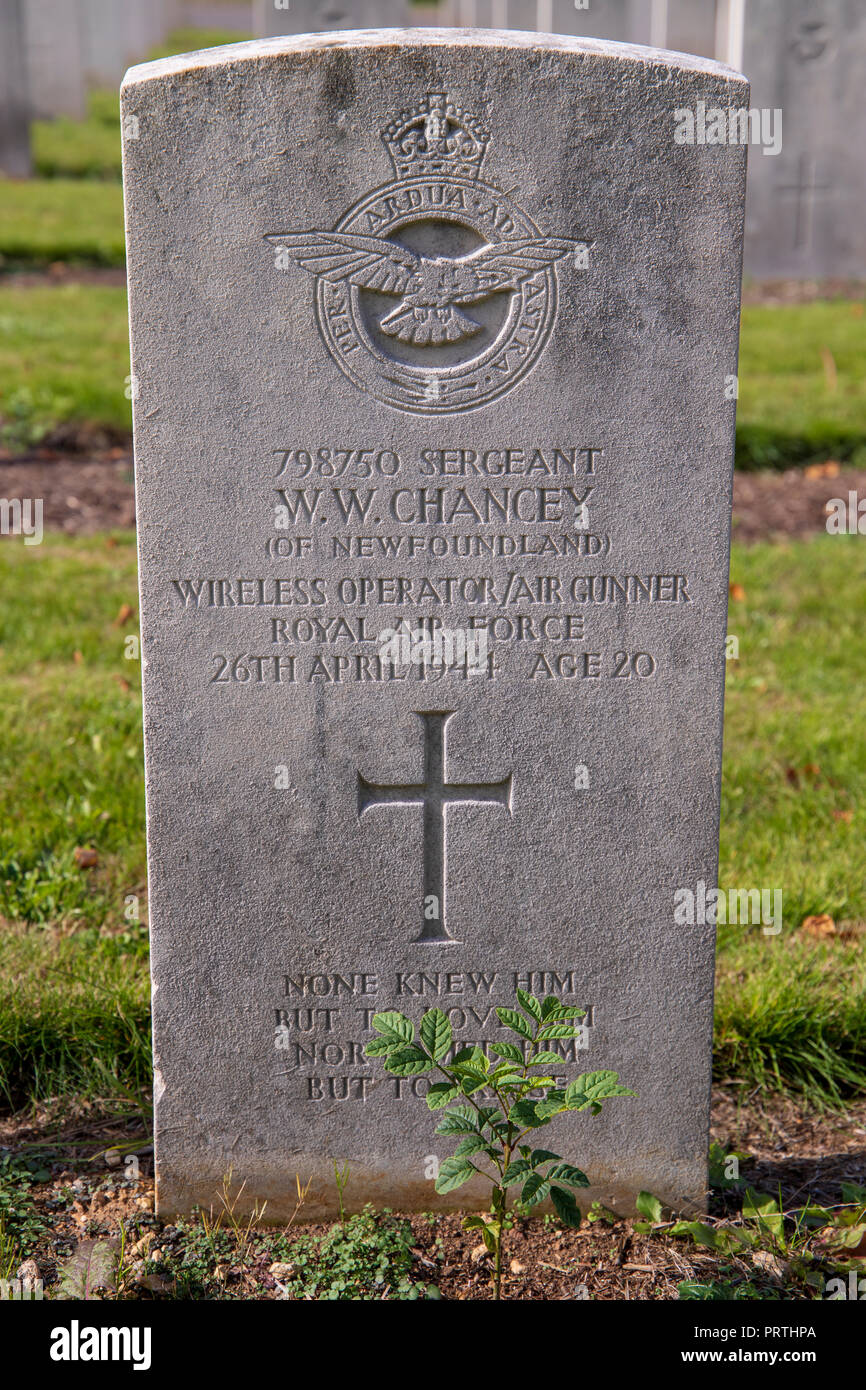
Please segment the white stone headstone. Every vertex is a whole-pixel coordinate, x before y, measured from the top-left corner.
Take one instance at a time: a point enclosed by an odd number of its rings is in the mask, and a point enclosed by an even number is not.
[[[565,1071],[614,1068],[639,1098],[550,1137],[591,1175],[593,1197],[627,1209],[643,1187],[680,1208],[700,1207],[706,1181],[715,935],[706,890],[716,879],[744,149],[675,143],[676,108],[747,102],[745,81],[713,62],[585,39],[419,30],[264,41],[133,68],[123,86],[123,110],[139,132],[125,147],[144,674],[159,1210],[169,1213],[210,1205],[229,1167],[277,1221],[295,1206],[295,1174],[313,1179],[307,1217],[334,1212],[333,1159],[351,1166],[350,1202],[426,1209],[475,1199],[434,1195],[430,1156],[441,1152],[419,1080],[396,1081],[363,1055],[375,1011],[446,1009],[460,1044],[502,1039],[493,1006],[512,1003],[517,985],[588,1009],[580,1048],[562,1049]]]
[[[745,270],[753,275],[810,278],[837,276],[866,278],[866,114],[862,97],[864,58],[866,51],[866,6],[859,0],[790,0],[782,7],[773,0],[747,0],[742,64],[752,83],[752,106],[769,114],[780,111],[781,150],[774,154],[754,145],[750,148]]]

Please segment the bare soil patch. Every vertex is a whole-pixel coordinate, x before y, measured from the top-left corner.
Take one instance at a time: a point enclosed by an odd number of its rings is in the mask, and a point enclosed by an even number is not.
[[[173,1296],[172,1250],[177,1245],[177,1230],[153,1215],[152,1151],[144,1121],[129,1113],[101,1114],[99,1107],[76,1104],[31,1117],[0,1120],[0,1147],[37,1159],[52,1175],[31,1188],[34,1202],[46,1231],[24,1254],[34,1259],[49,1291],[60,1263],[88,1240],[117,1240],[123,1223],[127,1251],[141,1241],[163,1252],[160,1274],[147,1273],[126,1295],[143,1298]],[[548,1217],[518,1221],[507,1238],[507,1298],[514,1300],[675,1300],[681,1282],[749,1281],[756,1297],[801,1298],[768,1270],[694,1246],[691,1240],[635,1231],[635,1223],[609,1215],[570,1231]],[[831,1204],[840,1202],[842,1181],[866,1183],[866,1100],[858,1100],[842,1112],[819,1112],[792,1100],[732,1085],[715,1088],[712,1135],[729,1150],[743,1151],[742,1177],[751,1187],[780,1196],[786,1209],[808,1202]],[[459,1215],[410,1215],[418,1277],[434,1285],[449,1300],[490,1299],[490,1262],[474,1231],[463,1231]],[[255,1244],[243,1263],[222,1267],[219,1297],[270,1300],[280,1297],[280,1285],[271,1272],[264,1231],[260,1247]],[[738,1211],[741,1193],[713,1193],[710,1214],[720,1218]],[[325,1226],[309,1226],[304,1230],[324,1232]]]

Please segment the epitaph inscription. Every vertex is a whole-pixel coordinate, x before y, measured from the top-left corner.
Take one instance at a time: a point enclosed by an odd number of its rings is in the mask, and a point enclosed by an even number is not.
[[[334,1212],[333,1161],[352,1166],[348,1202],[426,1209],[468,1199],[435,1196],[428,1160],[437,1150],[421,1079],[384,1077],[363,1052],[376,1011],[444,1009],[457,1047],[505,1040],[495,1010],[525,988],[587,1009],[578,1042],[554,1046],[566,1063],[615,1069],[639,1094],[628,1112],[602,1114],[572,1139],[598,1199],[627,1207],[646,1188],[678,1207],[700,1206],[705,1178],[712,1013],[713,929],[674,923],[675,890],[716,875],[733,409],[724,382],[735,371],[744,150],[675,145],[671,112],[682,105],[742,106],[743,79],[712,62],[565,38],[415,30],[274,40],[149,64],[127,75],[122,102],[143,133],[125,150],[143,638],[154,1022],[158,1203],[164,1213],[209,1205],[229,1167],[277,1222],[293,1212],[296,1176],[313,1179],[307,1217]]]

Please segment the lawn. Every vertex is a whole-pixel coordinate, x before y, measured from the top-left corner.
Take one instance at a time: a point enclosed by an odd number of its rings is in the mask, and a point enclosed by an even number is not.
[[[138,661],[124,654],[135,631],[135,552],[130,534],[77,539],[49,536],[40,548],[8,540],[0,546],[0,915],[10,923],[0,937],[0,1088],[8,1105],[60,1093],[119,1098],[146,1090],[148,1068],[144,827]],[[746,595],[733,603],[729,630],[739,638],[739,658],[728,663],[720,882],[724,888],[782,888],[784,930],[770,937],[758,927],[725,927],[720,934],[716,1037],[716,1073],[828,1100],[866,1090],[866,967],[862,950],[866,902],[866,548],[857,538],[823,536],[789,545],[736,547],[732,574]],[[840,931],[820,942],[799,932],[804,916],[832,915]],[[75,850],[95,850],[97,864],[80,868]]]
[[[91,266],[123,266],[125,257],[122,190],[120,183],[95,180],[56,178],[52,179],[12,180],[0,179],[0,269],[7,270],[41,268],[58,261]]]
[[[72,284],[55,287],[0,288],[0,444],[21,452],[64,424],[98,425],[122,436],[131,429],[130,403],[125,394],[128,388],[129,354],[125,288]]]
[[[818,459],[835,458],[866,468],[866,322],[863,302],[836,300],[784,306],[745,306],[742,315],[737,422],[737,467],[778,468]]]

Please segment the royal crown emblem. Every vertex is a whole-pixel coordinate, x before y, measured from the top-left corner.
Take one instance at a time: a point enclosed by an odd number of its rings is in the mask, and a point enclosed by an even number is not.
[[[444,174],[468,178],[478,178],[490,139],[489,134],[476,119],[455,108],[445,94],[430,94],[411,112],[402,114],[382,134],[398,179],[412,176]]]
[[[554,324],[557,296],[556,263],[569,255],[586,265],[587,243],[570,238],[546,236],[510,196],[480,178],[491,137],[481,122],[455,105],[445,93],[430,93],[381,132],[397,178],[367,194],[345,213],[333,229],[268,234],[280,270],[300,266],[316,279],[316,323],[331,357],[354,384],[395,409],[429,415],[456,413],[482,406],[512,389],[536,363]]]

